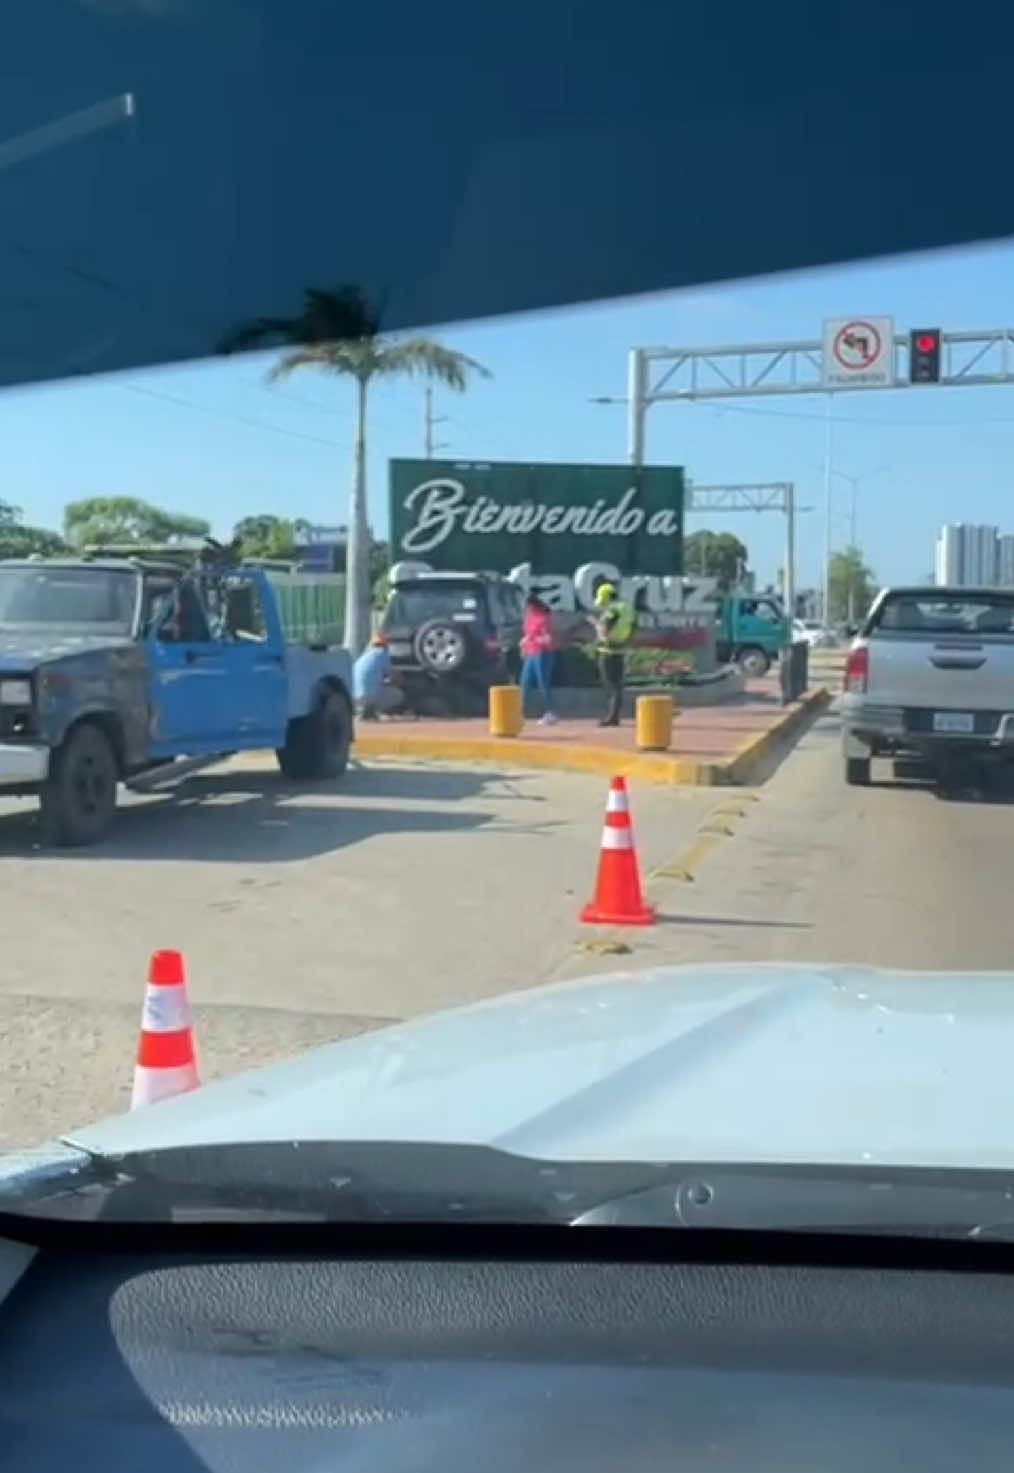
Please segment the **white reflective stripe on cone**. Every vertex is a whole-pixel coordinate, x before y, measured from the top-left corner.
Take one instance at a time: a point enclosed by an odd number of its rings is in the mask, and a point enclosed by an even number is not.
[[[603,831],[601,846],[603,850],[629,850],[633,848],[632,833],[629,828],[615,828],[606,826]]]
[[[200,1085],[195,1063],[182,1066],[157,1069],[141,1066],[135,1068],[131,1108],[153,1103],[195,1089]]]
[[[142,1031],[155,1034],[178,1033],[192,1026],[192,1019],[185,988],[181,986],[165,987],[149,986],[146,991],[141,1024]]]
[[[607,813],[628,812],[629,810],[628,795],[624,791],[610,789],[607,795],[607,804],[606,809]]]

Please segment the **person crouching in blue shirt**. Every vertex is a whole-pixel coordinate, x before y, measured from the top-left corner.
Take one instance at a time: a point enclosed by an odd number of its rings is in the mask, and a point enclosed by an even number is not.
[[[380,636],[375,636],[355,662],[353,672],[354,697],[357,717],[362,720],[378,720],[380,707],[387,704],[384,700],[386,682],[390,666],[390,653],[386,643]]]

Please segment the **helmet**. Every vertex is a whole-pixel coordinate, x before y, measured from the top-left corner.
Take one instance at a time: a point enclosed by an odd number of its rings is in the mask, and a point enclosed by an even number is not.
[[[611,583],[604,583],[600,585],[595,594],[594,601],[596,607],[601,608],[616,598],[616,588]]]

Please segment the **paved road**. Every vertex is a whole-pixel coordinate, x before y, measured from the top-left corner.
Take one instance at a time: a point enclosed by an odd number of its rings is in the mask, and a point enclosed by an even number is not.
[[[1011,885],[1011,855],[1014,850],[1014,792],[989,789],[945,800],[927,782],[895,779],[890,762],[874,762],[874,782],[869,789],[846,788],[842,779],[838,716],[832,711],[812,727],[752,802],[729,799],[723,833],[696,866],[694,883],[659,882],[654,893],[669,921],[636,940],[630,964],[792,960],[948,970],[1014,970],[1014,892]],[[610,970],[606,960],[587,963],[580,970]]]
[[[155,946],[179,946],[188,959],[204,1078],[229,1073],[394,1019],[550,979],[657,964],[788,959],[934,968],[1014,968],[1014,907],[1008,875],[1014,812],[1008,803],[971,797],[945,802],[928,788],[894,782],[887,764],[869,791],[843,787],[834,714],[818,721],[766,785],[754,791],[636,789],[635,823],[644,870],[672,870],[649,881],[663,918],[653,930],[628,934],[629,954],[598,954],[585,948],[609,939],[575,924],[595,871],[604,793],[599,778],[380,764],[351,772],[339,790],[305,792],[281,783],[273,771],[227,770],[194,782],[181,797],[131,803],[113,841],[92,855],[56,856],[35,850],[26,809],[0,803],[0,883],[5,916],[0,983],[0,1148],[37,1141],[126,1104],[147,955]]]
[[[58,854],[39,851],[29,804],[0,801],[0,882],[5,922],[0,952],[0,1149],[41,1139],[122,1108],[127,1103],[148,955],[157,947],[178,947],[187,959],[203,1078],[226,1074],[382,1023],[545,980],[575,947],[577,911],[592,887],[606,795],[601,778],[378,763],[351,770],[341,784],[312,791],[284,783],[270,760],[259,771],[241,764],[192,781],[178,796],[130,800],[111,840],[96,851]],[[636,795],[638,833],[646,864],[660,863],[689,839],[715,799],[705,791],[655,790]]]

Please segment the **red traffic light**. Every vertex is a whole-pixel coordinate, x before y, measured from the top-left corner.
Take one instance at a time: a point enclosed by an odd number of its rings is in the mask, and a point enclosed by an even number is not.
[[[942,329],[912,329],[909,335],[910,363],[909,382],[913,384],[937,384],[941,382]]]

